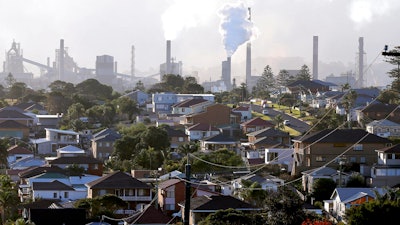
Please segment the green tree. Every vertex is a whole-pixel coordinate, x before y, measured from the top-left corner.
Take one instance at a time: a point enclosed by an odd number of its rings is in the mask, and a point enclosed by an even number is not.
[[[57,80],[50,83],[48,87],[50,88],[51,92],[60,92],[68,96],[69,95],[71,95],[75,93],[75,89],[74,84],[59,80]]]
[[[94,79],[88,79],[80,83],[75,86],[75,89],[78,94],[79,95],[91,101],[98,100],[103,100],[101,101],[110,100],[114,97],[112,95],[113,91],[112,87],[107,85],[101,84],[98,80]]]
[[[18,203],[20,202],[18,196],[17,189],[12,182],[11,178],[6,175],[0,175],[0,209],[2,220],[2,224],[4,224],[6,220],[6,218],[10,218],[14,216],[16,214],[17,208]]]
[[[67,110],[72,103],[71,99],[60,92],[59,91],[55,91],[47,94],[47,102],[46,106],[47,110],[50,114],[65,113],[67,112]]]
[[[276,82],[271,68],[268,64],[264,69],[264,70],[256,85],[256,89],[255,87],[257,97],[269,97],[271,91],[275,88]]]
[[[387,90],[385,90],[381,92],[377,99],[379,101],[383,103],[390,104],[400,104],[400,96],[399,92],[395,91],[391,89]]]
[[[145,87],[142,81],[140,79],[135,85],[134,91],[135,90],[145,91]]]
[[[5,79],[5,81],[8,87],[12,87],[16,81],[16,80],[12,74],[13,73],[9,73]]]
[[[310,71],[307,65],[303,65],[300,70],[298,74],[297,75],[297,80],[304,80],[309,81],[311,80],[311,76]]]
[[[267,195],[267,191],[262,189],[261,185],[259,183],[250,181],[248,180],[241,180],[242,188],[236,193],[240,198],[249,203],[258,207],[262,207],[264,204],[264,199],[265,199]]]
[[[122,115],[127,115],[127,119],[132,120],[133,115],[137,113],[139,113],[139,109],[137,107],[137,103],[130,98],[125,96],[123,96],[113,100],[113,104],[116,108],[117,109],[117,113],[122,117],[124,116]]]
[[[275,128],[278,129],[284,129],[285,127],[283,121],[284,123],[284,120],[281,114],[279,114],[275,116],[273,120],[274,120],[275,124]]]
[[[364,176],[358,173],[353,173],[349,178],[346,184],[346,187],[367,187]]]
[[[265,224],[265,220],[260,216],[248,213],[246,214],[242,211],[237,210],[233,209],[228,209],[224,210],[219,210],[214,213],[209,214],[205,219],[199,222],[199,225],[240,225],[247,224],[258,225]]]
[[[286,70],[280,70],[276,78],[276,82],[279,87],[283,87],[287,86],[290,82],[290,75],[288,71]]]
[[[329,199],[331,195],[335,189],[337,185],[336,182],[331,179],[327,178],[320,178],[314,182],[313,187],[312,186],[313,191],[311,195],[315,198],[316,201],[321,201]]]
[[[284,185],[284,187],[279,188],[277,192],[269,192],[265,200],[265,209],[268,214],[274,216],[267,216],[267,224],[274,224],[278,225],[291,224],[300,224],[304,221],[306,217],[306,213],[303,209],[303,205],[304,203],[296,193],[288,187]]]
[[[27,89],[27,85],[25,83],[21,82],[15,82],[10,88],[8,95],[9,98],[14,99],[21,99],[26,93]]]
[[[234,152],[224,148],[210,153],[206,153],[198,152],[194,153],[195,158],[190,157],[192,168],[192,170],[200,173],[204,172],[217,171],[224,171],[229,170],[224,167],[214,166],[210,166],[208,162],[220,165],[229,166],[242,166],[243,164],[241,157]],[[181,170],[184,170],[185,166],[187,162],[187,157],[184,157],[181,162]]]
[[[389,77],[393,78],[391,89],[395,91],[400,92],[400,56],[385,56],[386,58],[386,60],[384,60],[395,67],[388,72],[389,76]],[[400,46],[396,46],[393,50],[390,51],[390,53],[400,53]]]

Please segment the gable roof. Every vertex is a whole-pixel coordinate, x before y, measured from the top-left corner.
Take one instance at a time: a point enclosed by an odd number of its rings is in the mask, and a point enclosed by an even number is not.
[[[82,156],[72,156],[70,157],[58,157],[48,162],[48,163],[53,165],[56,164],[102,164],[102,161],[99,160],[92,157]]]
[[[239,106],[237,107],[232,109],[232,111],[249,111],[250,107],[246,106]]]
[[[332,200],[335,195],[338,197],[340,202],[345,202],[349,199],[354,197],[357,194],[361,192],[368,194],[370,196],[375,197],[375,191],[382,195],[383,194],[386,192],[383,188],[336,188],[333,193],[331,197]]]
[[[187,130],[192,131],[219,131],[219,129],[209,124],[203,123],[198,123],[196,124],[191,126],[187,128]]]
[[[191,99],[187,99],[183,101],[173,104],[172,107],[179,107],[184,108],[185,106],[185,108],[193,106],[204,102],[208,102],[208,100],[200,98],[195,98]]]
[[[19,154],[33,154],[33,152],[26,148],[21,146],[15,145],[7,149],[8,155]]]
[[[13,120],[7,120],[5,121],[0,123],[0,128],[11,128],[24,129],[28,128],[28,127],[24,125]]]
[[[91,139],[94,141],[100,141],[98,140],[105,141],[114,141],[122,137],[121,136],[119,133],[112,129],[108,128],[106,128],[95,134],[93,134],[93,138]]]
[[[33,118],[24,114],[22,110],[18,108],[14,107],[6,107],[1,109],[0,110],[0,118],[21,119],[29,120],[33,120]]]
[[[222,195],[214,195],[210,196],[202,196],[196,197],[191,199],[190,209],[195,211],[198,210],[210,210],[208,211],[224,210],[230,208],[236,209],[239,210],[256,210],[256,208],[250,204],[231,196],[227,195],[226,196]]]
[[[264,120],[259,117],[255,117],[255,118],[249,120],[245,122],[241,123],[241,126],[271,126],[271,127],[275,125],[269,121]]]
[[[279,137],[288,137],[290,136],[288,132],[284,132],[278,129],[276,129],[273,127],[269,127],[256,131],[245,134],[248,136],[262,136]]]
[[[82,149],[72,145],[68,145],[66,146],[65,146],[56,150],[57,152],[62,153],[85,153],[85,150]]]
[[[399,105],[391,104],[386,104],[378,102],[377,103],[373,103],[366,106],[360,111],[365,112],[383,112],[390,113],[394,111],[395,109],[396,111],[400,110],[399,107]]]
[[[201,140],[201,141],[214,142],[229,142],[229,143],[233,142],[237,142],[239,141],[234,138],[230,136],[225,135],[221,133],[216,135],[208,137],[207,137]]]
[[[57,166],[53,165],[43,165],[45,166],[41,166],[31,167],[23,171],[22,171],[18,174],[20,177],[21,178],[27,178],[31,177],[47,172],[55,172],[65,174],[65,171],[61,168]]]
[[[183,181],[179,179],[173,178],[174,179],[169,179],[162,182],[157,186],[161,189],[164,189],[170,187],[179,183],[183,182]]]
[[[145,183],[142,182],[128,174],[120,171],[116,171],[114,172],[106,175],[100,178],[86,184],[87,187],[94,189],[106,189],[111,188],[109,189],[122,188],[138,188],[151,189],[151,187]]]
[[[35,190],[63,190],[67,191],[70,190],[74,190],[73,188],[57,180],[55,180],[51,182],[33,182],[32,185],[32,189]]]
[[[130,224],[167,224],[172,221],[171,220],[172,218],[166,215],[162,212],[160,208],[156,209],[152,204],[144,209],[144,211],[137,215],[132,218]]]
[[[397,144],[395,145],[381,149],[376,150],[376,152],[392,153],[400,153],[400,144]]]
[[[367,131],[360,129],[335,129],[337,130],[329,129],[319,131],[312,134],[307,135],[293,141],[299,141],[309,143],[315,142],[324,143],[332,143],[336,142],[345,143],[389,143],[392,142],[389,140],[367,132]]]
[[[400,124],[393,122],[387,119],[384,119],[380,120],[375,120],[367,124],[366,126],[389,126],[393,127],[400,126]]]

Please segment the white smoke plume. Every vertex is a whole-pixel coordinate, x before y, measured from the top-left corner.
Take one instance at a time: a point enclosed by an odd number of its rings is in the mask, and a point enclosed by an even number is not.
[[[398,0],[353,0],[350,5],[350,18],[356,25],[361,26],[366,24],[370,22],[377,17],[381,16],[387,13],[391,10],[393,10],[400,7],[400,4]]]
[[[258,31],[254,24],[249,19],[249,13],[248,9],[243,2],[238,2],[224,5],[219,11],[219,15],[221,19],[220,28],[220,32],[222,36],[224,46],[228,57],[231,57],[235,52],[239,46],[248,41],[256,38]]]
[[[215,6],[213,6],[217,3],[213,0],[204,0],[200,1],[196,0],[173,0],[172,3],[161,16],[163,26],[164,34],[166,40],[174,40],[183,30],[198,26],[198,25],[206,23],[211,16],[211,15],[215,14]]]

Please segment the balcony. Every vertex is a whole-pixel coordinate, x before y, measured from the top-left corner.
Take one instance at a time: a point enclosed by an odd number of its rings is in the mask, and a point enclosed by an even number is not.
[[[125,201],[151,201],[152,199],[152,197],[150,196],[117,196],[120,198]]]

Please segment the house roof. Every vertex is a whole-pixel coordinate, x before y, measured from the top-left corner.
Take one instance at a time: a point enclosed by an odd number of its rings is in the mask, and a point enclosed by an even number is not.
[[[169,137],[187,137],[187,136],[184,131],[176,129],[173,128],[169,126],[165,126],[164,129],[167,133]]]
[[[108,128],[106,128],[99,132],[93,135],[93,136],[92,140],[95,141],[114,141],[122,137],[121,136],[119,133],[112,129]]]
[[[237,142],[239,141],[234,138],[233,137],[222,134],[218,134],[216,135],[202,139],[202,141],[213,142]]]
[[[336,188],[333,193],[331,197],[331,200],[336,194],[341,202],[344,202],[350,198],[352,198],[357,194],[361,192],[365,193],[371,196],[375,197],[375,191],[376,191],[380,194],[384,194],[386,191],[382,188]]]
[[[391,104],[386,104],[378,102],[379,103],[373,103],[368,105],[362,109],[362,112],[368,112],[366,113],[373,112],[383,112],[390,113],[394,111],[396,108],[396,112],[398,110],[400,110],[398,107],[399,107],[399,105]]]
[[[375,151],[377,152],[392,153],[400,153],[400,144],[398,144],[388,147],[381,149]]]
[[[338,173],[338,171],[332,168],[328,167],[322,167],[318,168],[305,171],[302,172],[302,174],[314,176],[330,176],[334,174]]]
[[[221,210],[225,210],[229,208],[237,209],[238,210],[255,210],[256,208],[250,204],[231,196],[227,195],[214,195],[210,196],[202,196],[196,197],[191,199],[190,209],[193,210],[208,210],[212,211]]]
[[[35,109],[40,110],[45,110],[44,106],[35,102],[24,102],[14,105],[16,107],[21,109],[25,111],[30,111]]]
[[[32,185],[32,189],[35,190],[58,190],[63,191],[74,190],[73,188],[57,180],[55,180],[51,182],[33,182]]]
[[[46,131],[51,131],[64,134],[75,135],[77,135],[80,134],[72,130],[65,130],[55,129],[49,128],[45,128]]]
[[[57,148],[57,152],[62,153],[85,153],[85,150],[82,149],[75,146],[69,145],[66,146],[58,149]]]
[[[384,119],[380,120],[375,120],[367,124],[366,126],[391,126],[393,127],[400,126],[400,124],[393,122],[387,119]]]
[[[256,117],[254,118],[249,120],[245,122],[241,123],[241,126],[272,126],[270,127],[274,126],[274,124],[270,122],[260,118],[261,117]]]
[[[137,216],[132,218],[130,224],[168,224],[171,220],[173,218],[166,215],[162,212],[160,208],[156,209],[153,205],[149,205],[151,206],[146,207],[143,212],[138,215]]]
[[[192,99],[188,99],[181,102],[175,103],[175,104],[171,106],[174,107],[183,107],[181,108],[186,107],[184,108],[189,107],[205,102],[209,101],[207,100],[198,98],[194,98]]]
[[[299,141],[309,143],[315,142],[324,143],[333,143],[337,142],[344,143],[390,143],[390,140],[378,136],[367,132],[367,131],[360,129],[335,129],[337,130],[329,129],[319,131],[299,138],[293,141]]]
[[[196,124],[191,126],[187,128],[187,130],[192,131],[219,131],[219,129],[209,124],[203,123],[198,123]]]
[[[183,182],[182,180],[178,179],[170,179],[166,180],[160,183],[158,186],[160,189],[164,189],[172,186],[177,184],[178,183]]]
[[[44,173],[37,175],[33,177],[30,178],[46,179],[64,179],[68,178],[68,176],[62,173],[52,172],[44,172]]]
[[[0,128],[16,128],[21,129],[28,128],[28,127],[24,125],[13,120],[7,120],[5,121],[0,123]]]
[[[245,106],[239,106],[237,107],[232,109],[232,111],[249,111],[249,108],[251,107]]]
[[[273,146],[281,144],[282,143],[269,137],[262,137],[257,139],[251,144],[255,144],[259,145],[264,144],[269,146]]]
[[[61,173],[65,174],[65,171],[61,168],[57,166],[53,165],[43,165],[45,166],[41,166],[31,167],[27,169],[20,172],[19,174],[20,178],[27,178],[31,177],[47,172],[54,172]]]
[[[92,157],[82,156],[72,156],[70,157],[58,157],[48,162],[48,163],[53,165],[56,164],[102,164],[102,161],[99,160]]]
[[[87,187],[94,189],[106,189],[125,188],[138,188],[151,189],[151,187],[145,183],[142,182],[128,174],[120,171],[116,171],[114,172],[106,175],[100,178],[86,184]]]
[[[15,145],[7,149],[8,155],[19,154],[33,154],[33,152],[26,148],[21,146]]]
[[[288,132],[284,132],[278,129],[276,129],[272,127],[269,127],[256,131],[245,134],[248,136],[265,136],[282,137],[288,137],[290,136]]]

